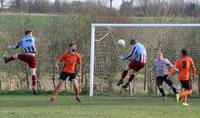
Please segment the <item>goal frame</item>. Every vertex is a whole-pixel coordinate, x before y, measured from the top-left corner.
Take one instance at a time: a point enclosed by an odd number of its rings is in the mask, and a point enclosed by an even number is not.
[[[93,23],[95,24],[91,24],[91,38],[90,55],[90,73],[89,78],[90,76],[89,81],[89,96],[91,97],[93,96],[93,92],[94,86],[93,87],[94,81],[94,60],[95,62],[94,58],[95,44],[95,32],[96,28],[103,27],[113,27],[117,28],[124,27],[200,27],[200,24],[121,24],[123,23],[117,24],[109,24]]]

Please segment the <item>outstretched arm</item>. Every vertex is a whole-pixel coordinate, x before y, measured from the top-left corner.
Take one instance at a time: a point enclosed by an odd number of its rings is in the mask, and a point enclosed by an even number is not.
[[[150,66],[149,70],[151,71],[155,71],[156,69],[156,61],[154,59],[154,64],[153,62],[152,66]]]
[[[170,78],[177,67],[177,60],[176,62],[172,68],[171,68],[168,78]]]
[[[194,79],[197,75],[196,76],[197,71],[196,73],[196,67],[192,67],[192,76]]]
[[[196,68],[194,64],[193,60],[191,60],[192,73],[192,77],[194,78],[198,75],[196,75],[197,71],[196,73]]]
[[[82,68],[82,64],[78,64],[78,77],[81,77]]]
[[[173,66],[169,60],[167,60],[167,64],[166,64],[170,70],[174,67]],[[179,71],[176,67],[174,71],[175,71],[175,73],[179,72]]]
[[[78,68],[77,66],[78,70],[78,77],[80,78],[81,77],[82,67],[82,59],[80,55],[77,55]]]
[[[127,60],[135,53],[136,49],[136,47],[134,45],[130,50],[127,55],[120,57],[122,60]]]
[[[9,45],[9,48],[14,49],[16,49],[21,46],[21,39],[17,44]]]
[[[65,57],[65,53],[63,54],[56,59],[54,65],[57,70],[59,70],[59,62],[60,62],[64,61]]]

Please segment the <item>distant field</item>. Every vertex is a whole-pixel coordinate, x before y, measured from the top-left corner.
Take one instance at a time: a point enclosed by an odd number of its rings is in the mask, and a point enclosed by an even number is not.
[[[73,96],[63,96],[65,95],[60,96],[58,100],[54,103],[47,103],[49,96],[40,96],[24,95],[20,96],[8,95],[4,95],[0,97],[0,118],[199,118],[200,114],[199,108],[200,104],[200,99],[196,98],[190,98],[190,106],[186,107],[175,103],[173,98],[169,98],[167,101],[163,101],[160,97],[107,97],[103,96],[90,98],[84,95],[82,98],[83,103],[79,103],[75,101]]]

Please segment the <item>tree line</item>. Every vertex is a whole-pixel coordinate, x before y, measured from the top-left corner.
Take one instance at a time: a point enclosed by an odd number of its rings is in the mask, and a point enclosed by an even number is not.
[[[182,17],[189,16],[196,17],[200,16],[200,5],[198,1],[199,0],[193,0],[193,2],[189,2],[184,0],[171,0],[169,3],[169,0],[131,0],[129,1],[125,0],[121,0],[122,4],[117,9],[113,3],[116,0],[103,0],[87,1],[83,2],[79,1],[68,2],[67,0],[57,0],[53,1],[47,0],[0,0],[0,4],[1,12],[15,12],[36,13],[43,13],[64,14],[75,14],[73,13],[80,14],[89,14],[95,10],[97,11],[97,10],[101,12],[101,10],[105,9],[109,9],[110,10],[116,14],[127,16],[143,16],[141,17],[148,16],[177,16]]]

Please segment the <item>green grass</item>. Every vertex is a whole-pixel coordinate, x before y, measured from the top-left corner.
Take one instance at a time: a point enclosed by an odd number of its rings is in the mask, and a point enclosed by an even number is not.
[[[166,101],[162,101],[161,97],[109,97],[101,96],[89,98],[90,97],[84,96],[82,97],[83,103],[76,102],[72,96],[67,96],[63,95],[58,98],[56,102],[52,103],[47,102],[49,96],[34,96],[28,95],[24,96],[14,95],[4,95],[0,97],[0,118],[199,118],[200,114],[199,108],[200,106],[200,99],[196,98],[190,98],[190,106],[186,107],[175,103],[173,98],[170,98]]]

